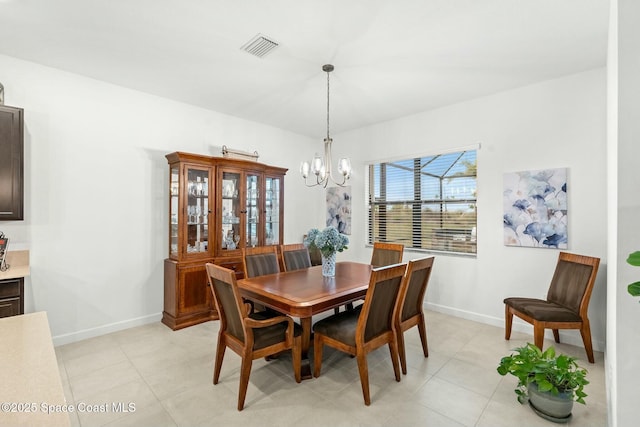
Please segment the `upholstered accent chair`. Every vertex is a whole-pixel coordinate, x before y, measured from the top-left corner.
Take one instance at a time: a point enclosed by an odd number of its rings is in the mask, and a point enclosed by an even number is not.
[[[394,320],[399,308],[399,297],[402,291],[406,264],[397,264],[372,270],[368,289],[363,304],[356,309],[341,312],[323,319],[314,324],[314,376],[319,378],[321,371],[323,350],[323,346],[327,345],[356,357],[365,405],[370,405],[371,401],[370,396],[367,357],[368,353],[386,344],[389,346],[396,381],[400,381],[400,372],[396,330],[394,326]]]
[[[594,363],[590,325],[588,317],[588,308],[599,265],[600,258],[560,252],[554,274],[548,291],[546,300],[532,298],[512,297],[504,299],[505,307],[505,339],[509,340],[511,334],[513,314],[534,326],[534,344],[542,350],[545,329],[552,329],[555,341],[559,344],[559,329],[579,329],[582,337],[589,362]]]
[[[404,249],[404,245],[394,243],[374,242],[371,263],[374,268],[384,266],[401,263]]]
[[[246,248],[242,248],[242,252],[244,272],[246,278],[250,278],[270,274],[280,273],[280,267],[278,257],[277,246],[266,246]]]
[[[302,243],[297,243],[295,244],[284,244],[280,246],[284,270],[289,271],[312,267],[308,248]]]
[[[238,289],[234,271],[208,262],[206,266],[210,287],[220,319],[220,323],[213,378],[213,385],[218,384],[225,351],[227,347],[239,355],[242,359],[240,371],[240,382],[237,408],[240,412],[243,409],[253,360],[291,350],[295,382],[301,383],[301,328],[288,316],[281,316],[266,318],[261,317],[259,313],[249,314],[247,306],[243,302]]]
[[[401,305],[396,318],[396,328],[400,361],[403,374],[407,374],[407,369],[404,336],[404,331],[416,326],[418,326],[424,357],[428,357],[428,350],[426,328],[426,322],[423,307],[424,298],[431,273],[434,260],[433,256],[409,261],[405,277],[406,283],[402,290],[403,292],[400,296]]]

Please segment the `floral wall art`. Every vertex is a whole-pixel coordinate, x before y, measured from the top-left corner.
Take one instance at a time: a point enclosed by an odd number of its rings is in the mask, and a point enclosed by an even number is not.
[[[504,244],[508,246],[515,246],[566,249],[568,247],[567,222],[567,168],[559,168],[509,173],[504,173],[504,190],[503,197],[504,213],[503,218]]]
[[[350,235],[351,233],[351,186],[346,186],[344,187],[333,187],[327,188],[326,198],[327,204],[327,209],[326,226],[335,226],[341,234]]]

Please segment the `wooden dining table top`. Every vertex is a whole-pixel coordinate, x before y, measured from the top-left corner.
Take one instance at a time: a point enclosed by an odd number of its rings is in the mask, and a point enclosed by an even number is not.
[[[372,266],[369,264],[353,262],[337,262],[335,277],[323,277],[322,272],[322,266],[314,266],[309,268],[238,280],[238,286],[243,297],[259,302],[267,306],[289,315],[303,318],[308,317],[362,298],[365,296],[368,287]]]

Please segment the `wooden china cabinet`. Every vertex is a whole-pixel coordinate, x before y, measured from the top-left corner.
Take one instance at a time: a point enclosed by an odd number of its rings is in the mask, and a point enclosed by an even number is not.
[[[236,271],[236,277],[243,278],[241,248],[246,247],[281,244],[283,240],[283,213],[284,179],[287,169],[267,165],[252,161],[176,152],[166,155],[170,167],[169,179],[169,258],[165,260],[164,273],[164,308],[162,322],[174,330],[210,320],[218,319],[208,286],[205,264],[211,262]]]

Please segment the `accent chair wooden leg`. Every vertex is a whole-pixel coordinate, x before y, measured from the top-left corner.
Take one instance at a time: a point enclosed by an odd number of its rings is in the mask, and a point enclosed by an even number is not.
[[[238,397],[238,411],[242,411],[244,406],[248,385],[252,364],[252,359],[250,354],[245,354],[242,359],[241,365],[240,378],[239,392]]]
[[[357,361],[361,384],[365,405],[369,406],[371,401],[370,400],[369,382],[368,373],[368,367],[367,363],[366,356],[363,351],[357,349]]]
[[[226,348],[225,340],[222,334],[219,334],[218,343],[214,368],[213,385],[218,384],[223,360]]]
[[[505,340],[509,340],[510,338],[512,328],[513,314],[511,311],[509,306],[505,304]]]
[[[428,346],[426,328],[426,320],[424,314],[425,313],[422,313],[418,325],[419,332],[423,349],[423,353],[425,358],[429,357],[428,356]]]
[[[398,383],[401,379],[400,370],[398,359],[399,359],[398,349],[398,345],[397,340],[393,340],[393,341],[389,343],[389,348],[393,367],[394,371],[395,378]]]
[[[544,327],[536,322],[535,322],[533,326],[534,326],[534,344],[541,350],[543,349],[544,333]]]
[[[592,345],[591,335],[590,328],[590,324],[588,319],[585,319],[580,330],[589,362],[591,363],[595,363]]]
[[[551,330],[553,331],[554,339],[556,343],[560,343],[559,331],[560,330],[556,329]]]
[[[396,325],[397,337],[397,345],[401,368],[404,375],[408,374],[407,373],[406,355],[405,350],[404,333],[400,325]]]

